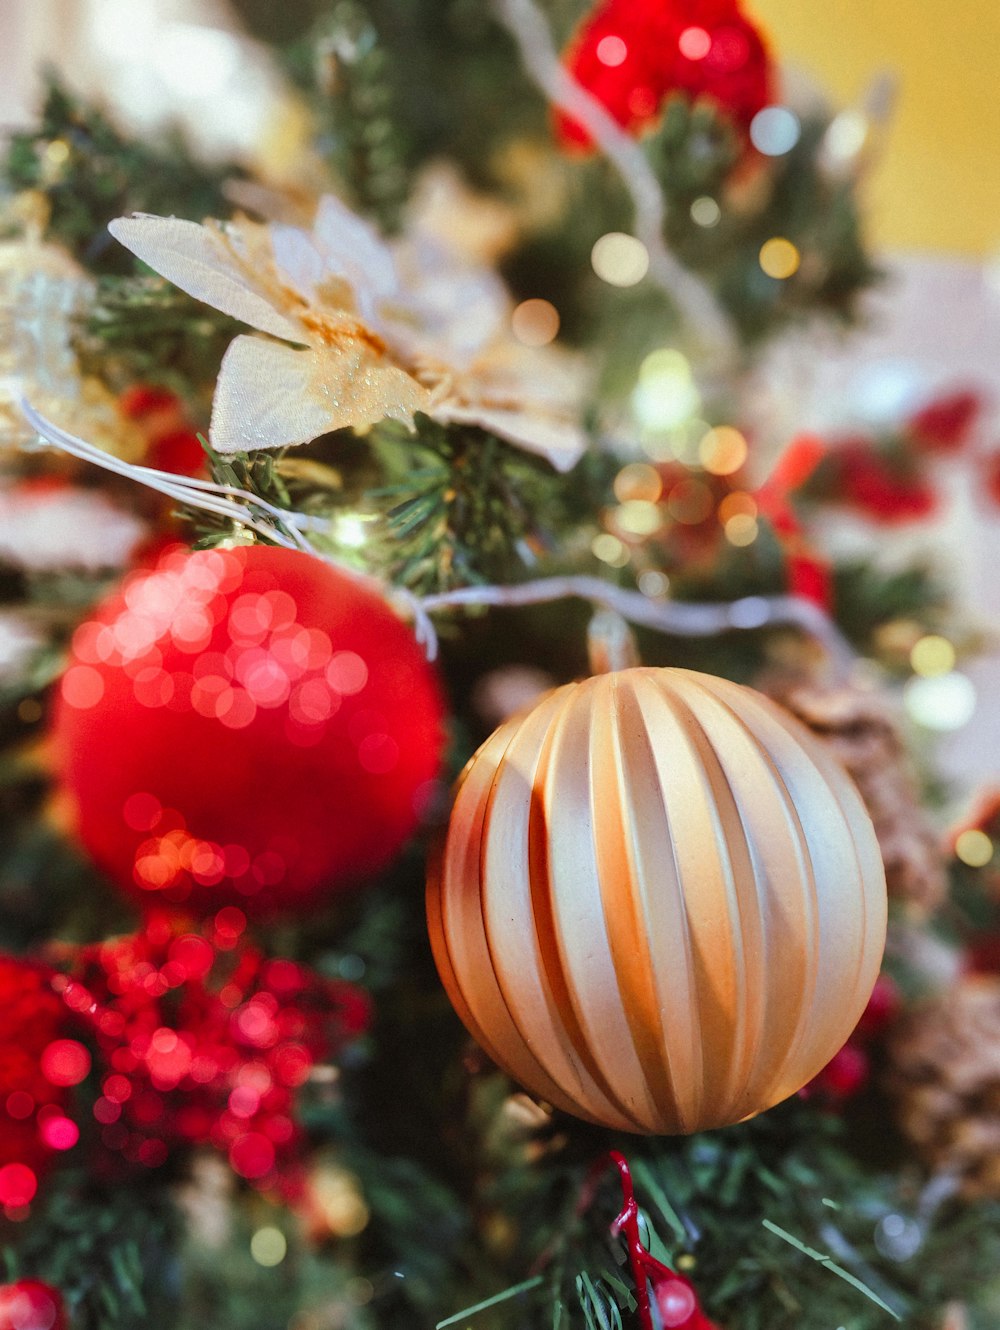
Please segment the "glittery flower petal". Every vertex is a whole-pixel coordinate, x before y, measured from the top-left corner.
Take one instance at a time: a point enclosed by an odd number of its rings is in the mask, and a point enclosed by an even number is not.
[[[279,313],[264,286],[253,276],[261,257],[253,242],[256,233],[267,236],[263,229],[249,224],[225,231],[219,226],[204,226],[185,220],[139,214],[109,222],[110,233],[146,264],[192,296],[264,332],[293,341],[303,342],[302,328]]]
[[[581,429],[571,421],[548,417],[530,410],[523,411],[446,402],[429,412],[439,422],[478,426],[526,451],[542,456],[558,471],[565,472],[575,466],[587,448],[587,438]]]
[[[411,424],[413,412],[425,408],[426,392],[402,370],[381,366],[373,353],[362,343],[354,343],[342,350],[297,350],[263,339],[241,335],[231,344],[223,360],[214,398],[210,438],[213,446],[221,453],[303,444],[326,432],[345,427],[364,428],[388,417]]]

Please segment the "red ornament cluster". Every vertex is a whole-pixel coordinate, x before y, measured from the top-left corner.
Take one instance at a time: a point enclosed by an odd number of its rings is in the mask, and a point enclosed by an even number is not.
[[[80,1043],[67,1037],[68,1023],[65,1010],[52,988],[52,973],[43,967],[11,957],[0,957],[0,1206],[9,1218],[18,1218],[33,1201],[39,1182],[59,1152],[74,1147],[80,1133],[67,1111],[69,1088],[86,1078],[90,1068],[90,1055]]]
[[[147,907],[171,905],[202,916],[230,903],[256,916],[278,909],[301,909],[381,868],[410,836],[434,790],[443,747],[444,711],[438,683],[412,633],[378,594],[309,554],[257,545],[192,553],[174,548],[152,569],[138,571],[77,630],[54,712],[53,749],[58,776],[74,810],[83,845],[116,883]]]
[[[772,63],[765,40],[735,0],[604,0],[582,24],[563,58],[574,78],[603,104],[618,123],[630,131],[640,131],[657,117],[666,98],[673,93],[710,100],[739,126],[746,129],[755,114],[771,101],[774,81]],[[591,144],[585,129],[565,115],[559,122],[559,133],[566,144],[586,147]]]
[[[92,1108],[104,1149],[127,1163],[154,1169],[188,1146],[211,1145],[225,1154],[236,1173],[262,1186],[283,1180],[303,1143],[295,1113],[296,1094],[318,1064],[327,1062],[366,1027],[370,1013],[366,996],[352,985],[326,980],[290,960],[272,960],[241,937],[246,921],[240,910],[228,906],[200,933],[185,932],[164,918],[151,920],[140,933],[82,949],[70,974],[54,979],[65,1006],[86,1028],[98,1052],[101,1069],[100,1094]]]

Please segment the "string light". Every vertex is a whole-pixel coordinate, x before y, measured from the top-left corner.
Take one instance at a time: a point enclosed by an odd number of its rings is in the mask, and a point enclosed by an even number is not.
[[[711,474],[722,476],[729,475],[739,470],[745,462],[748,454],[747,441],[740,431],[730,426],[719,426],[708,431],[703,437],[699,444],[698,454],[702,467]]]
[[[673,349],[665,348],[653,352],[645,358],[640,368],[638,384],[632,395],[632,407],[640,426],[648,430],[663,431],[679,427],[700,408],[700,396],[694,384],[689,363],[681,353]]]
[[[718,519],[724,525],[732,518],[738,516],[757,517],[758,509],[756,501],[750,494],[740,491],[735,491],[722,498],[718,508]]]
[[[557,336],[560,325],[560,318],[557,310],[551,302],[540,298],[532,298],[518,304],[511,315],[511,323],[513,335],[523,345],[534,348],[545,346],[552,342]]]
[[[983,867],[990,863],[994,854],[994,844],[990,837],[980,829],[968,829],[958,836],[955,843],[955,854],[960,861],[970,867],[978,868]]]
[[[287,1242],[283,1233],[277,1227],[268,1226],[260,1228],[252,1235],[250,1246],[251,1256],[258,1265],[267,1268],[275,1267],[283,1261],[287,1252]]]
[[[759,260],[762,270],[770,277],[783,280],[793,276],[800,266],[800,254],[794,243],[783,237],[773,237],[764,243],[759,254]]]
[[[953,671],[945,674],[928,677],[916,677],[910,680],[904,691],[905,706],[912,719],[924,728],[939,731],[953,731],[963,728],[971,719],[976,709],[976,692],[973,684],[964,674]]]
[[[917,675],[929,678],[947,674],[954,669],[956,658],[954,646],[944,637],[932,634],[921,637],[910,650],[910,663],[913,670]]]
[[[705,228],[711,228],[718,224],[721,218],[721,210],[716,200],[709,196],[704,195],[694,199],[690,207],[690,215],[695,224]]]
[[[848,109],[841,112],[832,120],[825,133],[823,143],[826,153],[837,162],[849,161],[863,148],[869,132],[869,121],[861,111]]]
[[[753,543],[757,538],[759,530],[757,521],[748,514],[738,513],[727,520],[724,525],[724,533],[727,541],[737,547],[746,547]]]
[[[597,276],[610,285],[623,288],[638,284],[647,274],[649,267],[649,253],[642,241],[623,232],[610,232],[599,238],[592,247],[591,258],[592,267]]]
[[[614,514],[614,523],[618,529],[628,534],[638,536],[649,536],[661,528],[663,519],[660,509],[655,503],[640,499],[631,499],[625,501]]]
[[[681,32],[678,42],[678,46],[682,55],[689,60],[696,61],[703,59],[709,54],[712,46],[712,37],[706,29],[698,26],[690,26]]]
[[[629,553],[622,541],[610,533],[601,533],[594,537],[591,547],[592,552],[596,558],[612,567],[619,568],[624,567],[629,561]]]
[[[799,140],[801,129],[798,118],[787,108],[780,106],[769,106],[761,109],[752,119],[749,131],[751,141],[758,151],[765,155],[775,157],[783,155],[791,150]]]
[[[616,476],[613,487],[615,497],[623,503],[629,500],[643,500],[653,504],[658,501],[662,492],[662,482],[659,474],[655,468],[646,463],[631,463],[624,467]]]
[[[704,521],[712,512],[714,505],[712,493],[705,483],[693,477],[678,482],[671,491],[667,503],[668,511],[673,519],[685,525],[696,525]]]
[[[667,575],[655,570],[645,570],[639,576],[637,580],[638,587],[642,594],[652,599],[662,599],[668,595],[670,587],[670,581]]]
[[[625,62],[628,52],[627,44],[618,36],[610,35],[601,39],[596,48],[596,54],[599,61],[607,67],[617,67]]]

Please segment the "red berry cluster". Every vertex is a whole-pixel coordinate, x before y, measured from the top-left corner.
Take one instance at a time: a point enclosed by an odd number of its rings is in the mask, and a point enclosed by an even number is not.
[[[901,1000],[898,988],[892,979],[883,974],[877,980],[866,1008],[855,1030],[846,1043],[816,1077],[798,1092],[800,1097],[833,1104],[840,1104],[854,1097],[867,1085],[871,1072],[871,1046],[900,1012]]]
[[[181,400],[174,394],[163,388],[147,385],[137,385],[122,393],[118,400],[118,408],[126,418],[136,424],[146,441],[145,464],[153,468],[181,475],[201,477],[206,473],[206,456]]]
[[[104,1148],[127,1162],[155,1169],[185,1147],[210,1144],[226,1154],[234,1171],[261,1186],[280,1182],[303,1140],[295,1115],[296,1093],[317,1067],[366,1027],[370,1013],[366,997],[352,985],[325,980],[293,961],[270,959],[241,937],[246,919],[236,907],[220,910],[200,934],[186,931],[165,919],[152,919],[139,934],[83,948],[71,973],[55,978],[66,1007],[86,1024],[97,1047],[102,1068],[101,1093],[93,1107]]]
[[[638,132],[656,118],[670,93],[711,100],[739,126],[746,129],[755,114],[771,100],[774,79],[771,59],[761,32],[744,14],[736,0],[604,0],[581,25],[564,58],[575,79],[598,99],[624,128]],[[563,142],[586,147],[591,142],[584,128],[565,116],[558,123]]]
[[[0,957],[0,1204],[8,1217],[17,1218],[33,1200],[40,1179],[58,1151],[72,1147],[80,1136],[77,1128],[66,1112],[68,1087],[85,1078],[90,1068],[90,1056],[80,1043],[61,1037],[67,1032],[64,1008],[51,987],[52,974],[43,967],[11,957]]]

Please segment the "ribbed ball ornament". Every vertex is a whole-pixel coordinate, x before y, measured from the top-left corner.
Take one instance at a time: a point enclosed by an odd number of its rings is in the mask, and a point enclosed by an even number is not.
[[[851,780],[802,725],[749,687],[682,669],[634,668],[563,686],[499,728],[471,759],[458,785],[450,824],[429,872],[427,917],[440,976],[461,1019],[490,1056],[526,1089],[582,1119],[635,1133],[688,1133],[738,1122],[775,1105],[811,1079],[844,1043],[863,1012],[878,973],[887,929],[885,878],[873,825]]]

